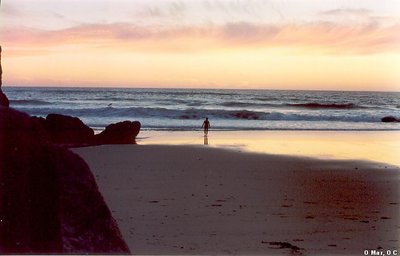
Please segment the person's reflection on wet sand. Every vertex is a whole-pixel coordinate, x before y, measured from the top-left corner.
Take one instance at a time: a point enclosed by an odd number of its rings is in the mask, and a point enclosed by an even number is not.
[[[204,145],[208,145],[208,136],[206,135],[204,135]]]

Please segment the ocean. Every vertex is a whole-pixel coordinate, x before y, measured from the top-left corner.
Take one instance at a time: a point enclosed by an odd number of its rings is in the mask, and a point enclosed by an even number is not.
[[[355,131],[400,130],[400,123],[381,123],[381,117],[390,116],[400,118],[400,92],[358,92],[322,91],[257,90],[191,89],[148,89],[126,88],[85,88],[3,87],[12,107],[35,116],[45,117],[48,113],[56,113],[78,117],[97,132],[109,124],[125,120],[137,120],[141,122],[143,130],[171,130],[175,131],[196,130],[200,128],[205,117],[210,118],[211,130],[350,130]]]

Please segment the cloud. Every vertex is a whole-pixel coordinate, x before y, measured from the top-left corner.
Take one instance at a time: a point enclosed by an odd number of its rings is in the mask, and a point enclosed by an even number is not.
[[[364,8],[355,8],[357,9],[351,8],[340,8],[336,9],[333,9],[325,11],[319,13],[320,15],[333,16],[353,15],[358,15],[356,16],[363,15],[361,16],[373,14],[372,13],[372,10],[371,10]]]
[[[159,51],[172,52],[205,51],[220,49],[251,48],[303,48],[328,54],[369,54],[383,52],[400,52],[400,34],[400,23],[389,26],[383,26],[377,23],[359,24],[355,26],[349,26],[328,22],[315,22],[296,24],[258,24],[246,22],[233,22],[220,25],[194,26],[139,26],[126,23],[100,24],[84,24],[66,29],[54,30],[41,30],[24,27],[0,28],[3,44],[16,48],[36,48],[40,49],[60,46],[103,47],[113,50]]]
[[[155,4],[151,2],[143,4],[140,6],[136,6],[134,13],[135,17],[144,18],[144,19],[151,18],[168,18],[168,17],[177,19],[182,18],[187,15],[188,15],[187,6],[183,1],[166,1],[161,4]]]
[[[291,42],[295,45],[303,45],[324,52],[336,54],[371,54],[383,52],[399,52],[400,48],[399,46],[400,38],[399,34],[394,31],[400,30],[400,24],[394,25],[395,26],[384,27],[374,24],[361,24],[357,26],[347,26],[326,22],[319,22],[321,23],[308,24],[308,26],[295,25],[287,28],[281,32],[276,42],[279,44],[288,44]],[[291,41],[296,39],[299,41]]]
[[[278,11],[272,1],[268,0],[238,0],[232,1],[228,0],[203,0],[201,3],[206,10],[210,12],[215,11],[220,11],[230,15],[242,13],[245,13],[249,15],[258,15],[264,12],[269,9],[273,9],[273,11]]]
[[[66,16],[59,13],[53,11],[52,13],[51,11],[52,16],[58,19],[65,19],[66,17]]]
[[[144,1],[134,7],[134,17],[141,18],[140,22],[144,21],[153,22],[158,19],[162,22],[169,22],[174,21],[178,24],[184,22],[187,24],[206,22],[213,23],[236,22],[241,20],[252,21],[265,21],[266,18],[276,20],[280,20],[284,19],[283,14],[271,0],[197,0],[193,1],[173,0],[167,0],[163,1]]]
[[[165,17],[166,15],[162,9],[158,7],[145,7],[135,12],[135,16],[137,16],[141,18],[156,18]]]
[[[399,17],[386,15],[378,15],[370,9],[362,8],[339,8],[325,11],[318,13],[319,17],[323,20],[340,24],[357,27],[361,24],[367,28],[373,26],[377,28],[381,27],[382,28],[386,27],[397,26],[400,22]]]
[[[14,6],[6,2],[1,4],[1,13],[2,17],[3,15],[7,17],[19,17],[24,15],[24,13],[19,10]]]
[[[276,35],[283,29],[279,27],[274,25],[259,25],[246,22],[238,22],[234,23],[229,23],[225,24],[222,28],[220,28],[224,38],[227,40],[239,41],[244,42],[248,42],[267,41],[276,36]]]
[[[184,14],[187,8],[184,2],[182,1],[174,1],[176,2],[172,2],[168,8],[168,12],[173,16],[180,16]]]

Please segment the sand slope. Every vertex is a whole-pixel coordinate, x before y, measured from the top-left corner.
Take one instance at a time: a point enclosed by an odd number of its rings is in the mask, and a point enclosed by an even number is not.
[[[399,169],[394,167],[384,167],[365,162],[339,161],[326,161],[302,158],[244,153],[212,148],[188,146],[126,145],[111,145],[73,149],[88,162],[96,177],[100,190],[117,220],[122,233],[133,254],[309,254],[333,253],[361,255],[365,249],[395,249],[400,243]]]

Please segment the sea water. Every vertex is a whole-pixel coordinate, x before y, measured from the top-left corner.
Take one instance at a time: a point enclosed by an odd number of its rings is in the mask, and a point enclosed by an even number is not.
[[[143,130],[197,130],[207,116],[211,120],[211,129],[218,130],[356,130],[400,130],[400,123],[381,123],[381,117],[390,116],[400,118],[400,92],[359,92],[323,91],[258,90],[186,89],[149,89],[127,88],[83,88],[3,87],[4,91],[10,100],[11,107],[28,113],[32,115],[44,117],[51,113],[55,113],[79,117],[86,124],[98,131],[111,123],[127,120],[137,120],[141,122]]]

